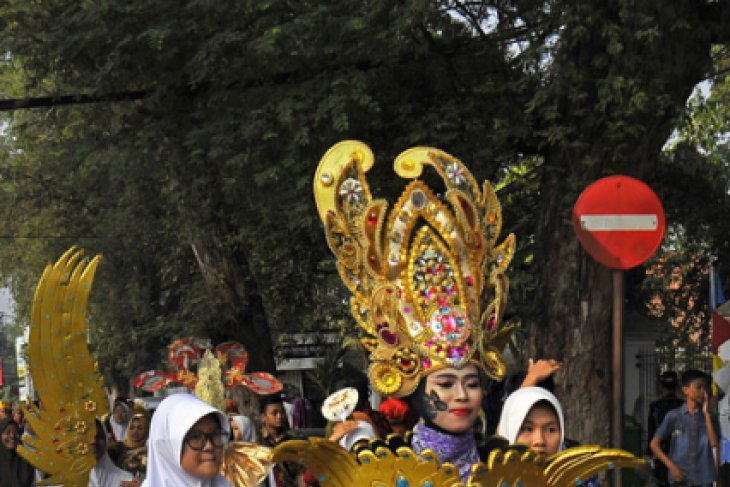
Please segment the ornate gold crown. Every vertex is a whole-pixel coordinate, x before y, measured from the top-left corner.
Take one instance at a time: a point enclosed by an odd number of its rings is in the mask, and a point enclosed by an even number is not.
[[[446,367],[462,367],[470,362],[477,364],[492,378],[500,379],[506,371],[497,344],[502,343],[507,332],[497,329],[507,298],[508,280],[504,273],[514,255],[515,237],[510,234],[500,245],[496,245],[502,222],[500,206],[491,184],[485,181],[481,190],[471,174],[459,160],[436,148],[417,147],[406,150],[395,159],[394,172],[406,179],[412,179],[388,215],[386,200],[372,198],[365,174],[373,166],[374,157],[367,145],[357,141],[343,141],[330,148],[320,162],[314,180],[314,194],[329,246],[337,258],[338,272],[352,294],[351,312],[368,337],[361,340],[370,353],[369,377],[374,387],[382,394],[402,397],[411,393],[424,375]],[[442,199],[419,179],[424,165],[431,165],[444,181],[446,189]]]

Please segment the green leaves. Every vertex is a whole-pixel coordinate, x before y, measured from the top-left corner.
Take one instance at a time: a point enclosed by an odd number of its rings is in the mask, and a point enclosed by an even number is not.
[[[352,328],[345,292],[333,267],[310,194],[313,172],[322,154],[339,139],[358,138],[372,145],[378,161],[370,176],[373,190],[391,197],[401,191],[389,168],[393,157],[407,147],[421,144],[439,147],[463,159],[480,179],[500,179],[506,231],[516,231],[519,255],[514,259],[512,312],[526,320],[578,298],[576,279],[568,274],[581,265],[569,261],[558,275],[574,285],[536,301],[535,295],[557,278],[541,271],[567,242],[551,242],[569,222],[569,209],[582,188],[600,175],[623,171],[666,184],[666,197],[680,207],[682,177],[703,164],[679,151],[666,159],[658,157],[694,81],[702,77],[709,58],[706,23],[696,14],[697,2],[681,0],[657,11],[655,2],[592,1],[522,2],[488,6],[477,3],[416,1],[234,2],[149,0],[96,2],[11,0],[0,7],[0,48],[10,55],[0,67],[0,92],[4,97],[61,94],[103,94],[146,89],[143,100],[16,112],[9,117],[0,152],[0,221],[8,234],[20,237],[0,249],[0,275],[11,281],[24,308],[40,268],[73,242],[107,255],[93,299],[97,304],[94,314],[102,366],[116,381],[157,364],[160,349],[175,335],[198,333],[260,345],[282,331]],[[718,141],[705,127],[723,127],[721,104],[716,109],[695,111],[686,138],[705,148]],[[692,171],[701,187],[716,194],[718,175]],[[256,351],[253,365],[270,369],[273,361],[266,350]],[[125,355],[130,335],[142,345],[133,354]]]

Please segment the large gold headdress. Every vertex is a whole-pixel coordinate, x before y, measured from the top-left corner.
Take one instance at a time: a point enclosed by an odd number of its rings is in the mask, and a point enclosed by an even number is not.
[[[328,244],[337,258],[337,266],[344,283],[353,294],[351,312],[367,335],[362,342],[370,352],[370,381],[379,392],[386,395],[403,396],[410,394],[424,375],[446,367],[461,367],[470,362],[478,364],[490,377],[499,379],[504,375],[505,367],[498,349],[494,345],[507,296],[508,280],[504,273],[514,254],[514,235],[509,235],[500,245],[496,244],[501,228],[501,208],[492,187],[486,180],[481,190],[471,174],[459,160],[436,148],[417,147],[406,150],[395,159],[394,170],[401,178],[412,179],[388,215],[386,200],[372,198],[365,175],[374,164],[374,156],[366,145],[357,141],[343,141],[330,148],[320,162],[314,180],[314,192],[319,214],[324,224]],[[446,190],[441,199],[419,178],[425,165],[432,166],[445,182]]]

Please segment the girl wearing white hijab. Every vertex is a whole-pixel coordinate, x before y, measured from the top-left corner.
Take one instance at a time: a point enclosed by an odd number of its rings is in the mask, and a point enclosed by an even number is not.
[[[95,437],[93,446],[96,459],[96,463],[89,476],[89,482],[88,487],[117,487],[138,486],[140,482],[135,482],[131,473],[117,467],[112,461],[107,452],[107,434],[102,423],[98,419],[96,423],[97,431]]]
[[[252,420],[246,416],[242,415],[234,415],[230,416],[231,424],[233,431],[233,441],[243,441],[251,443],[255,443],[258,441],[257,436],[256,428]]]
[[[547,456],[553,455],[564,448],[564,420],[561,405],[554,395],[542,387],[523,387],[514,392],[505,400],[497,430],[497,434],[506,438],[510,444],[518,443],[527,445],[530,449]]]
[[[113,440],[117,442],[123,442],[126,437],[126,432],[129,420],[130,412],[130,407],[124,400],[117,398],[113,404],[112,413],[108,419],[108,424],[111,430]]]
[[[225,414],[191,394],[181,393],[166,397],[157,408],[152,418],[148,443],[148,467],[143,487],[233,487],[219,472],[227,439],[230,434],[230,425]]]

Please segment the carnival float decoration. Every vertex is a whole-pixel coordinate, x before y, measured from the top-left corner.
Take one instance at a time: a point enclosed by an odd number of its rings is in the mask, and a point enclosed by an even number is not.
[[[257,394],[263,395],[276,393],[282,390],[283,384],[271,374],[264,372],[247,372],[248,353],[241,343],[229,341],[217,345],[213,350],[210,340],[193,337],[187,337],[175,340],[168,346],[168,370],[151,370],[138,374],[134,382],[135,387],[146,392],[154,392],[171,384],[179,384],[194,392],[198,383],[200,374],[200,365],[207,353],[217,360],[221,373],[221,380],[226,389],[240,385],[248,388]],[[209,356],[204,362],[209,368],[213,365]]]

